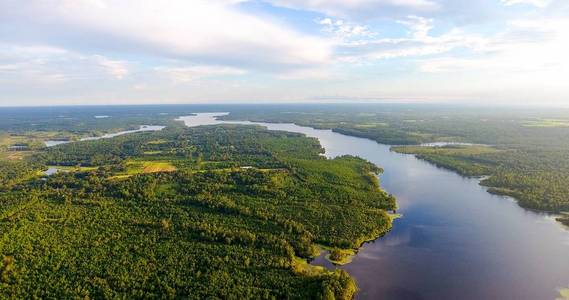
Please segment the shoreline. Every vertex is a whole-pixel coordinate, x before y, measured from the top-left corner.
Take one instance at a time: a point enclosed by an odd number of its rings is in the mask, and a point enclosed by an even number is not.
[[[313,265],[312,262],[319,258],[323,257],[325,260],[335,266],[343,266],[351,263],[353,259],[357,256],[362,247],[368,243],[372,243],[388,234],[392,230],[393,226],[393,221],[403,217],[403,215],[398,213],[392,213],[386,212],[390,220],[390,226],[386,231],[374,236],[359,243],[358,247],[354,248],[349,248],[347,249],[334,247],[321,244],[316,244],[316,247],[318,247],[318,254],[311,258],[310,258],[308,262],[310,265],[323,267],[327,269],[325,266]],[[339,251],[338,255],[342,257],[337,260],[332,259],[331,255],[333,251]]]
[[[267,124],[255,124],[271,128],[275,128],[274,130],[280,130],[276,128],[289,128],[286,125],[293,125],[305,127],[309,135],[313,130],[318,128],[295,123],[293,122],[273,122],[259,121]],[[318,261],[313,260],[309,262],[315,266],[324,266],[328,269],[333,270],[341,270],[343,269],[341,265],[337,265],[337,268],[333,267],[335,265],[330,260],[326,258],[324,253],[321,253],[320,256],[317,256]],[[363,137],[354,136],[338,133],[347,137],[353,137],[367,140],[381,146],[381,148],[385,148],[389,149],[390,145],[380,143],[375,140]],[[450,170],[446,168],[438,168],[443,170],[449,174],[460,175],[459,177],[466,177],[459,174],[458,172]],[[379,239],[388,232],[385,232],[369,240],[372,241],[379,241],[380,245],[382,243]],[[228,123],[235,122],[240,122],[237,120],[227,120],[223,118],[219,121],[224,121]],[[480,189],[480,192],[488,195],[489,194],[485,189]],[[352,263],[359,265],[362,260],[356,260]],[[337,151],[333,151],[330,155],[334,156]],[[514,203],[513,203],[515,207],[524,208]],[[285,126],[274,126],[270,124],[274,124],[276,125],[281,124]],[[406,157],[400,153],[397,153],[397,155],[402,155],[399,157]],[[364,285],[365,289],[370,288],[369,283],[367,287]],[[328,129],[324,128],[324,131],[333,131]],[[485,178],[477,177],[479,181]],[[356,249],[360,249],[365,242]],[[350,277],[355,278],[354,275],[350,274]],[[426,164],[432,166],[434,165],[431,163]],[[372,250],[375,246],[370,246]],[[287,131],[287,129],[279,129],[282,130]],[[470,182],[473,184],[476,182],[472,181]],[[493,201],[497,201],[500,199],[496,199]],[[555,221],[550,223],[555,224]],[[327,134],[323,132],[324,136]],[[253,120],[248,122],[254,122]]]

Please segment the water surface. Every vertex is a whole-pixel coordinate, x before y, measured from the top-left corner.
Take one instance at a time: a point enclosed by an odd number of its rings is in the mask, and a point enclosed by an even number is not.
[[[133,133],[149,131],[157,131],[161,130],[165,128],[165,126],[147,125],[141,125],[139,129],[131,130],[127,130],[114,133],[106,134],[101,136],[95,137],[90,137],[82,138],[78,141],[89,141],[103,139],[111,138],[122,135]],[[43,143],[45,143],[46,147],[50,147],[63,144],[74,142],[70,140],[48,140]]]
[[[392,231],[374,242],[365,244],[351,263],[343,267],[355,278],[360,289],[357,299],[555,299],[560,296],[558,289],[569,286],[569,232],[548,215],[527,210],[520,207],[510,198],[488,194],[479,184],[479,179],[461,177],[455,173],[434,166],[413,156],[391,152],[390,147],[367,139],[347,136],[327,130],[321,130],[289,124],[278,124],[243,122],[223,122],[214,119],[221,113],[206,113],[193,116],[179,118],[189,126],[208,125],[224,123],[259,124],[273,130],[282,130],[302,133],[319,139],[329,158],[347,154],[360,156],[382,167],[385,171],[380,177],[382,187],[397,197],[402,218],[395,221]],[[331,264],[321,258],[313,262],[333,268]]]
[[[50,167],[45,171],[43,173],[44,175],[49,176],[56,174],[59,170],[57,167]]]

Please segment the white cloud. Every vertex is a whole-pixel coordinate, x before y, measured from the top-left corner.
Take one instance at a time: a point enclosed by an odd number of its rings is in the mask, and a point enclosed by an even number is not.
[[[346,17],[371,16],[384,14],[395,13],[394,9],[400,9],[407,12],[420,12],[433,11],[440,8],[436,2],[429,0],[265,0],[275,5],[290,8],[308,10],[319,12],[331,16],[346,18]]]
[[[420,66],[420,70],[427,72],[453,72],[482,71],[509,74],[513,76],[518,76],[522,73],[532,75],[549,73],[548,81],[565,81],[569,74],[569,60],[566,59],[569,52],[569,33],[564,29],[569,27],[569,20],[561,19],[537,19],[531,20],[525,19],[510,22],[508,30],[493,37],[487,37],[483,47],[479,50],[480,54],[473,57],[452,57],[436,58],[423,61]],[[534,76],[535,83],[547,79]]]
[[[85,103],[99,103],[157,101],[215,100],[219,101],[305,99],[318,95],[350,95],[366,97],[446,97],[508,95],[516,96],[516,88],[523,87],[523,95],[540,95],[544,90],[560,99],[569,93],[565,78],[569,77],[567,0],[303,0],[27,0],[0,0],[0,105],[15,99],[27,99],[31,102],[49,98],[54,104],[63,99],[79,99]],[[293,10],[242,3],[250,1],[268,3]],[[299,13],[296,9],[318,13]]]
[[[350,62],[366,62],[385,59],[426,56],[445,53],[458,48],[475,49],[485,48],[486,39],[480,37],[475,35],[467,34],[458,29],[453,29],[448,32],[438,36],[433,36],[429,34],[433,26],[433,20],[415,16],[409,16],[405,19],[397,21],[408,28],[408,37],[396,38],[364,39],[345,43],[342,48],[343,55],[338,60]]]
[[[338,73],[333,73],[330,69],[326,68],[315,68],[313,69],[306,69],[292,70],[288,72],[283,73],[278,76],[279,79],[286,80],[295,80],[299,81],[316,80],[327,80],[338,79]]]
[[[416,39],[424,39],[428,37],[428,33],[433,27],[433,20],[411,15],[412,16],[408,16],[406,20],[399,20],[398,23],[405,25],[409,28],[412,36]]]
[[[221,76],[232,76],[243,75],[247,73],[246,71],[241,69],[229,67],[211,66],[191,66],[187,67],[158,67],[154,70],[167,77],[175,83],[186,83],[205,78]]]
[[[67,54],[66,50],[47,46],[19,46],[0,43],[0,83],[7,84],[18,84],[21,82],[50,85],[51,84],[59,84],[67,81],[67,76],[59,70],[55,70],[51,69],[50,64],[54,56],[62,56]]]
[[[4,44],[0,44],[0,81],[18,84],[61,84],[74,80],[91,79],[95,78],[104,79],[110,78],[117,79],[123,79],[129,72],[126,61],[117,60],[113,60],[101,55],[84,55],[58,48],[42,45],[27,45],[27,46]]]
[[[532,5],[539,8],[543,8],[548,6],[551,2],[550,0],[500,0],[504,6],[511,6],[515,5],[520,4]]]
[[[340,19],[334,20],[330,18],[324,18],[316,21],[317,23],[323,26],[323,32],[330,34],[338,41],[344,41],[353,38],[361,38],[363,37],[370,38],[376,35],[376,33],[371,31],[367,26],[356,24]]]
[[[99,55],[95,55],[94,58],[99,65],[108,73],[118,80],[123,79],[129,72],[125,61],[115,60],[111,60],[103,56]]]
[[[331,45],[323,39],[299,33],[280,24],[236,9],[231,4],[237,1],[174,0],[157,3],[151,0],[57,0],[50,1],[34,0],[25,1],[13,0],[2,0],[0,4],[0,17],[5,25],[10,25],[22,32],[15,34],[10,34],[4,31],[0,39],[17,41],[33,39],[70,49],[81,50],[85,47],[94,52],[119,51],[124,53],[149,54],[164,57],[189,60],[193,62],[213,62],[221,64],[260,69],[288,68],[329,63],[331,51]]]
[[[453,88],[455,93],[469,94],[479,98],[492,99],[496,101],[531,101],[535,103],[566,103],[569,96],[567,81],[569,77],[569,61],[566,56],[569,51],[569,33],[564,29],[569,27],[569,21],[564,19],[549,19],[524,20],[510,23],[510,29],[506,32],[488,38],[487,47],[476,56],[450,56],[423,60],[418,64],[423,76],[435,78],[436,84],[440,85],[441,79],[445,81],[446,87],[438,87],[442,90]],[[526,33],[520,35],[520,30]]]
[[[476,60],[452,57],[445,57],[443,58],[436,58],[424,61],[419,64],[419,69],[421,72],[430,73],[455,72],[463,72],[466,70],[473,70],[480,69],[483,64]]]

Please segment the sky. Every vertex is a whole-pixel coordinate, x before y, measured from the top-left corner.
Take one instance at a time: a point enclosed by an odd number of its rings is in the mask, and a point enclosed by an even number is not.
[[[438,102],[496,104],[528,104],[569,106],[569,0],[163,0],[0,0],[0,106],[113,104],[341,102]]]

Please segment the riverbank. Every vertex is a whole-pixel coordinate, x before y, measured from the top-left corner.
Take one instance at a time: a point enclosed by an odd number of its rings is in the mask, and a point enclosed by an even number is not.
[[[269,108],[254,110],[236,110],[222,118],[226,120],[237,119],[267,122],[293,123],[298,125],[330,130],[350,136],[370,139],[382,144],[391,145],[407,145],[410,154],[414,153],[436,165],[469,176],[492,175],[484,181],[485,185],[512,191],[521,207],[556,212],[569,211],[569,136],[566,128],[553,126],[539,127],[526,125],[536,119],[535,115],[536,111],[519,111],[514,115],[510,110],[501,112],[481,110],[473,114],[470,109],[466,110],[447,107],[447,109],[429,109],[412,105],[406,106],[379,105],[364,108],[343,106],[299,108],[295,107]],[[544,120],[542,116],[536,120]],[[540,112],[546,114],[552,112]]]
[[[365,239],[360,243],[358,247],[345,249],[318,244],[315,246],[319,249],[317,253],[309,262],[313,262],[317,259],[321,260],[323,258],[330,263],[335,266],[344,266],[349,264],[352,262],[353,258],[357,256],[358,252],[366,243],[373,242],[381,238],[387,234],[392,230],[393,226],[393,221],[402,217],[402,214],[392,213],[387,214],[390,219],[390,224],[389,229],[382,233],[374,236],[369,237]],[[313,266],[319,266],[318,264]]]
[[[319,139],[325,150],[325,156],[331,158],[348,154],[358,156],[382,166],[381,187],[398,197],[399,211],[405,215],[384,237],[363,245],[350,263],[342,266],[335,266],[323,257],[316,258],[311,264],[346,270],[356,281],[360,289],[356,299],[406,299],[413,298],[436,299],[492,299],[511,298],[532,300],[537,299],[554,299],[559,296],[558,287],[568,286],[565,278],[569,278],[569,261],[566,257],[568,233],[549,216],[522,208],[513,201],[506,201],[489,193],[479,185],[480,178],[468,178],[418,159],[413,156],[390,151],[390,147],[372,140],[339,134],[331,131],[298,126],[288,123],[258,123],[243,121],[228,121],[234,123],[265,126],[270,129],[297,132]],[[532,279],[530,284],[519,284],[526,281],[529,275]],[[505,254],[497,259],[496,252]]]
[[[390,150],[400,153],[413,155],[419,159],[424,160],[438,167],[452,171],[462,176],[469,178],[481,178],[479,182],[480,185],[487,188],[487,192],[491,194],[510,197],[514,199],[518,205],[526,209],[540,211],[545,213],[558,214],[563,214],[562,209],[553,209],[550,207],[546,207],[535,202],[528,202],[526,192],[516,189],[514,184],[501,183],[500,172],[497,167],[492,165],[488,162],[477,158],[482,155],[493,154],[503,151],[487,145],[478,145],[460,144],[462,145],[442,146],[392,146]],[[562,215],[555,219],[566,226],[569,222],[569,218]]]

